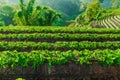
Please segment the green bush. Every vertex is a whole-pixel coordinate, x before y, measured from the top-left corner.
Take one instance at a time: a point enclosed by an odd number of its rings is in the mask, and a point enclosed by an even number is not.
[[[4,21],[0,21],[0,26],[5,26],[5,25]]]

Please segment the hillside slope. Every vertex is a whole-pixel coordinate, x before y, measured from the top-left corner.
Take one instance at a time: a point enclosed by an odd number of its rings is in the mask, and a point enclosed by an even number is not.
[[[113,16],[106,18],[102,20],[97,21],[93,21],[91,25],[93,26],[91,27],[100,28],[112,28],[116,29],[120,28],[120,15],[117,15]]]

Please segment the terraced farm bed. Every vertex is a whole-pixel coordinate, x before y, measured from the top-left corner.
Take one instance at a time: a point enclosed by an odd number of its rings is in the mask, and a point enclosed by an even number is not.
[[[110,29],[109,28],[115,29],[119,29],[120,27],[120,23],[119,25],[120,21],[120,15],[118,14],[119,15],[114,15],[106,18],[102,20],[93,21],[92,26],[98,28],[102,28],[100,27],[106,28]]]
[[[15,33],[17,34],[18,33],[22,34],[27,33],[72,33],[70,34],[79,33],[88,33],[95,34],[93,33],[100,34],[111,34],[109,33],[114,34],[119,34],[120,33],[120,29],[113,29],[109,28],[111,29],[107,29],[101,28],[102,29],[94,28],[82,28],[76,27],[72,28],[66,27],[58,27],[60,26],[56,27],[49,27],[51,26],[43,27],[34,27],[36,28],[32,27],[28,27],[24,26],[25,27],[19,26],[21,27],[3,27],[5,28],[1,27],[0,28],[0,33],[4,34]]]
[[[97,29],[87,28],[89,29],[81,28],[59,27],[6,27],[1,27],[0,30],[0,61],[0,80],[14,80],[19,77],[25,78],[27,80],[118,80],[120,79],[119,74],[120,76],[120,30],[110,29]]]
[[[98,41],[96,42],[101,41],[119,41],[120,39],[120,34],[88,34],[90,33],[84,34],[73,34],[65,33],[67,34],[63,33],[57,33],[53,34],[49,33],[48,34],[44,33],[38,34],[39,33],[34,33],[32,34],[0,34],[0,41],[5,41],[3,40],[8,41],[27,41],[42,42],[49,42],[64,41],[80,41],[78,42],[83,41]]]

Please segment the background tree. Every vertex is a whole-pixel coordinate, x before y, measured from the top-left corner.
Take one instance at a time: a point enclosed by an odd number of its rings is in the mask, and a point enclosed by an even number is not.
[[[99,17],[99,13],[101,9],[100,4],[100,3],[104,1],[98,0],[92,0],[92,1],[88,6],[85,12],[85,20],[89,22],[93,20],[95,20]]]
[[[67,25],[69,20],[74,20],[78,14],[80,14],[81,11],[80,8],[81,3],[80,0],[37,0],[37,2],[43,4],[41,5],[46,5],[51,7],[57,11],[61,13],[61,19],[59,23],[56,25]]]
[[[76,23],[75,26],[80,26],[87,25],[93,21],[94,20],[100,19],[99,18],[101,15],[101,8],[100,4],[101,2],[102,4],[103,0],[93,0],[89,3],[88,4],[88,5],[84,13],[81,14],[76,18],[75,23]]]
[[[52,9],[48,7],[34,6],[35,2],[35,0],[31,0],[27,3],[29,4],[25,4],[24,0],[20,0],[20,9],[17,13],[14,18],[14,20],[17,24],[18,25],[25,25],[34,26],[32,25],[37,26],[45,26],[45,25],[49,26],[53,24],[54,22],[60,18],[60,14],[59,14]]]
[[[10,5],[5,4],[5,5],[0,6],[0,21],[3,25],[3,22],[5,26],[7,26],[11,24],[14,25],[14,20],[13,22],[14,14],[15,14],[14,7]]]

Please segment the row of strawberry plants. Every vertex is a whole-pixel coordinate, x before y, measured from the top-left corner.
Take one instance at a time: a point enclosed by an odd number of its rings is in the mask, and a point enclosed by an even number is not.
[[[37,34],[33,33],[35,34],[0,34],[0,40],[7,40],[7,41],[11,40],[26,41],[84,41],[82,40],[89,41],[107,41],[105,40],[112,41],[110,40],[114,41],[112,40],[119,41],[120,39],[120,34],[98,34],[100,35],[96,34],[52,34],[48,33],[50,34],[44,34],[46,33],[41,34],[35,33]]]
[[[56,64],[64,64],[68,62],[73,61],[77,64],[92,64],[93,62],[91,60],[97,61],[100,65],[116,65],[114,66],[120,65],[120,49],[116,50],[111,50],[107,49],[105,50],[96,50],[92,51],[88,50],[80,51],[68,51],[64,52],[56,51],[46,51],[48,50],[42,51],[32,51],[28,53],[29,52],[22,52],[12,51],[14,52],[8,51],[0,52],[0,66],[6,68],[10,67],[15,68],[13,67],[19,66],[26,67],[32,65],[34,68],[45,63],[48,63],[49,66]]]
[[[74,27],[76,28],[64,27],[1,27],[0,29],[0,33],[100,33],[100,34],[104,33],[108,33],[119,34],[120,33],[120,29],[114,30],[116,29],[105,29],[91,28],[82,28]]]
[[[120,42],[93,42],[84,41],[80,42],[57,42],[53,43],[43,42],[34,43],[36,42],[0,42],[0,51],[11,50],[11,51],[15,50],[20,51],[24,51],[39,50],[58,50],[62,51],[71,50],[82,50],[86,49],[90,50],[101,49],[101,50],[106,49],[110,49],[114,50],[120,48]]]

